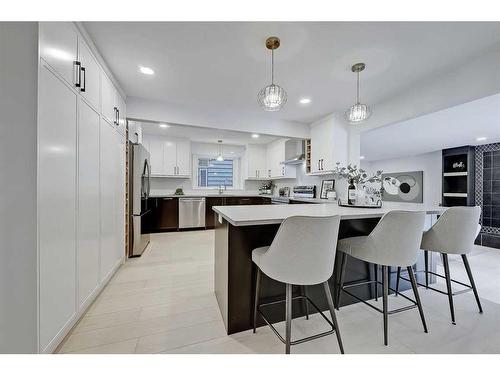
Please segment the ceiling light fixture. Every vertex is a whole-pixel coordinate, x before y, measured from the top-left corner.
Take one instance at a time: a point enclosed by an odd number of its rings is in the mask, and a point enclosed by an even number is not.
[[[303,98],[299,100],[300,104],[309,104],[311,103],[311,99],[309,98]]]
[[[143,66],[139,66],[139,71],[144,74],[147,75],[154,75],[154,70],[148,67]]]
[[[218,140],[219,147],[219,151],[217,156],[216,159],[216,160],[220,162],[224,161],[224,158],[222,154],[222,140]]]
[[[162,123],[163,124],[159,124],[159,127],[162,128],[169,128],[170,126],[170,125]]]
[[[360,99],[359,90],[360,92],[359,76],[360,72],[364,70],[367,66],[363,63],[356,63],[351,68],[352,72],[357,74],[356,102],[356,103],[347,110],[345,114],[346,118],[350,123],[355,124],[360,123],[368,119],[371,114],[371,110],[369,106],[365,104],[361,104]]]
[[[360,156],[360,160],[364,160],[365,158],[365,156]]]
[[[255,133],[250,136],[253,138],[259,138],[260,136],[261,135]]]
[[[280,47],[280,39],[277,37],[269,37],[266,41],[266,46],[271,52],[271,85],[269,85],[260,90],[257,97],[259,105],[266,111],[279,111],[283,107],[287,100],[287,95],[284,89],[278,85],[274,84],[274,50]]]
[[[476,141],[480,142],[483,141],[487,140],[487,137],[483,137],[485,136],[476,138]]]

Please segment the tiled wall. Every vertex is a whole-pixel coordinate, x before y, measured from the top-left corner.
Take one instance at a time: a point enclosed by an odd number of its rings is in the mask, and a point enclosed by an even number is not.
[[[500,248],[500,143],[494,143],[485,145],[477,146],[475,152],[476,174],[475,188],[476,192],[476,204],[482,205],[482,230],[477,242],[485,246]]]

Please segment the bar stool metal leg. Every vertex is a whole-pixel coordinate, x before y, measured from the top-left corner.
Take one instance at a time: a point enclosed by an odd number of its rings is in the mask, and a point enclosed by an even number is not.
[[[379,268],[377,264],[374,264],[375,282],[375,301],[378,301],[378,270]]]
[[[325,292],[330,312],[336,335],[341,353],[344,354],[344,350],[342,342],[338,324],[335,313],[332,296],[331,293],[328,282],[327,280],[323,285],[324,285]]]
[[[286,284],[286,300],[285,304],[286,308],[285,307],[286,322],[285,341],[286,341],[285,345],[286,349],[286,354],[290,354],[291,338],[291,333],[292,311],[292,285],[290,284]]]
[[[424,332],[428,333],[428,331],[426,323],[422,306],[418,291],[416,280],[414,274],[413,269],[410,265],[409,267],[407,267],[409,278],[410,278],[413,291],[418,308],[422,322],[424,328]]]
[[[401,267],[397,267],[397,271],[396,284],[396,289],[395,287],[396,292],[395,295],[398,296],[399,292],[400,279],[401,275]]]
[[[480,313],[483,313],[482,307],[480,301],[478,293],[472,274],[468,260],[466,254],[462,254],[462,258],[468,277],[472,287],[479,310]]]
[[[388,289],[389,285],[388,276],[388,267],[386,266],[382,266],[382,273],[383,295],[383,312],[384,334],[384,345],[388,346]]]
[[[306,320],[309,320],[309,305],[307,299],[308,298],[304,298],[304,309],[305,307]],[[307,295],[307,286],[301,286],[301,292],[302,296],[306,297]]]
[[[429,265],[429,255],[427,250],[424,250],[424,256],[425,274],[425,283],[426,289],[428,289],[429,283],[429,271],[428,273]]]
[[[253,326],[253,333],[256,333],[258,312],[257,311],[259,299],[260,286],[261,272],[259,267],[257,267],[256,280],[256,285],[254,301],[254,305]]]
[[[449,301],[450,312],[451,314],[452,324],[455,325],[455,317],[453,301],[453,294],[451,284],[451,279],[449,265],[448,259],[448,255],[446,254],[442,254],[443,259],[443,263],[444,269],[447,288],[447,292]]]
[[[340,269],[339,282],[337,286],[335,304],[336,302],[336,309],[339,310],[340,302],[341,292],[344,282],[345,273],[347,261],[347,256],[346,254],[342,252],[341,255],[341,264]]]

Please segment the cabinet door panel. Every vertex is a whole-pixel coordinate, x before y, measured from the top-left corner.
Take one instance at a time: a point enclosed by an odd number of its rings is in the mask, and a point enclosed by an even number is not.
[[[79,307],[83,304],[99,283],[99,256],[100,236],[99,177],[99,114],[89,107],[84,101],[80,100],[79,109],[78,140],[78,212],[77,253],[78,275]]]
[[[101,71],[101,114],[105,117],[107,121],[116,126],[116,114],[115,110],[116,104],[116,96],[115,89],[112,83],[106,75]]]
[[[177,168],[177,151],[176,142],[170,139],[162,138],[159,142],[162,146],[163,170],[162,170],[161,174],[166,175],[175,175]]]
[[[177,160],[178,174],[181,175],[189,176],[191,168],[190,169],[191,161],[190,142],[187,140],[178,140],[177,143]]]
[[[125,102],[122,98],[120,94],[115,90],[116,94],[116,106],[118,110],[118,131],[123,134],[127,133],[126,132],[126,107]]]
[[[78,38],[77,33],[72,24],[68,22],[40,22],[40,55],[56,72],[62,76],[65,81],[73,87],[75,87],[76,79],[76,65],[78,50]]]
[[[116,232],[117,224],[117,214],[115,184],[116,178],[115,152],[114,141],[115,131],[106,121],[100,121],[100,212],[101,220],[100,257],[100,281],[103,281],[109,274],[115,263],[117,243],[117,236]]]
[[[80,38],[79,43],[79,53],[81,65],[85,70],[84,75],[82,72],[82,84],[80,90],[83,97],[90,102],[93,107],[98,111],[100,110],[100,68],[86,44]]]
[[[77,94],[45,67],[43,64],[40,73],[39,119],[38,126],[39,160],[38,172],[39,210],[39,240],[40,346],[43,351],[76,312],[76,143],[77,107]]]
[[[158,202],[158,223],[157,227],[161,230],[166,230],[177,229],[179,224],[178,199],[176,198],[157,198]]]
[[[163,142],[157,139],[149,138],[148,140],[150,157],[151,169],[151,173],[154,175],[160,175],[164,174],[164,154]]]

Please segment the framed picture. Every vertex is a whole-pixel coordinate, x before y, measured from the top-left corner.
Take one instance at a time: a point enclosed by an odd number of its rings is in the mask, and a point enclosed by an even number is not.
[[[331,179],[333,180],[323,180],[322,183],[320,197],[322,199],[327,199],[327,194],[329,191],[333,191],[334,189],[335,180]]]

